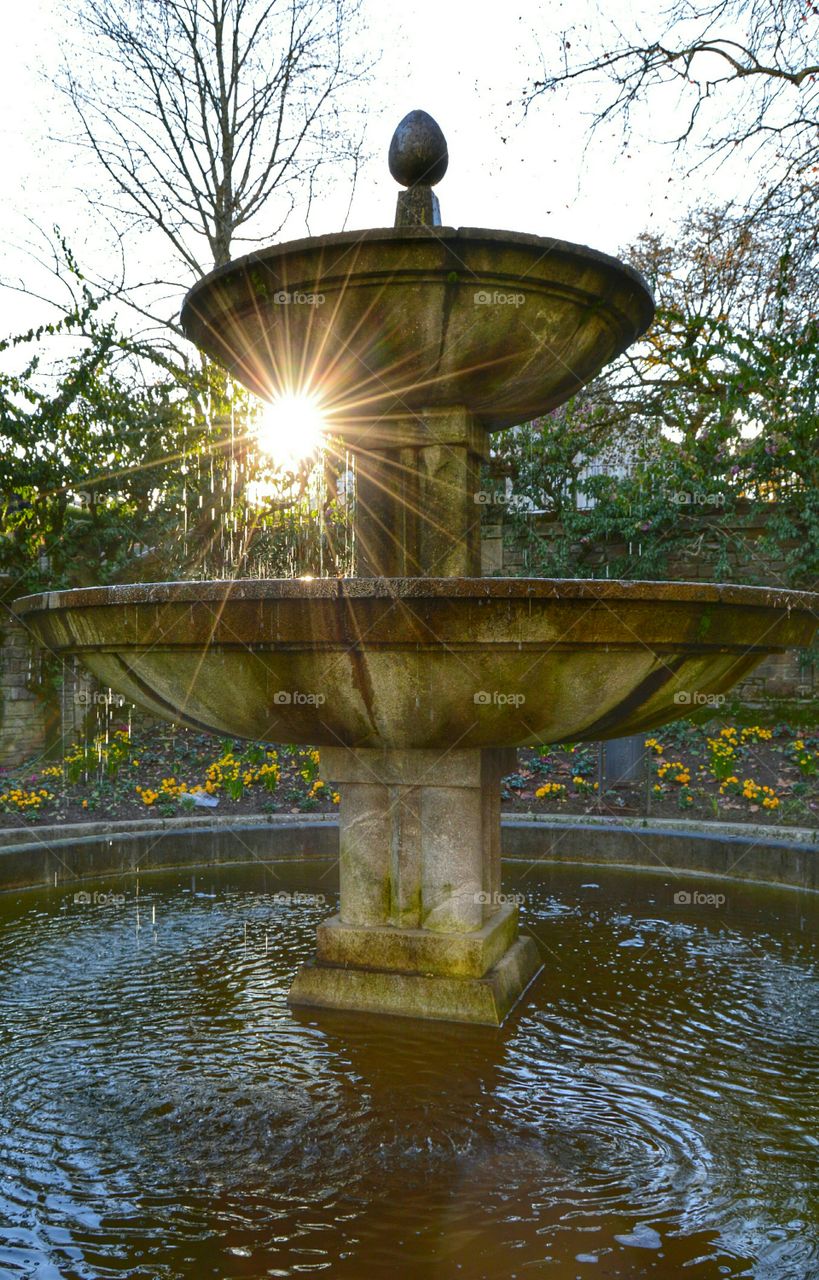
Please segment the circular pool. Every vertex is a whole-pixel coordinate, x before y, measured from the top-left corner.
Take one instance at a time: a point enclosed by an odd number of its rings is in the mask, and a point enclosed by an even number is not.
[[[818,895],[768,886],[587,866],[507,866],[505,889],[523,895],[522,920],[543,948],[546,971],[502,1030],[355,1015],[295,1013],[285,1002],[294,971],[313,951],[315,926],[336,906],[334,863],[327,861],[129,875],[74,887],[0,894],[0,1276],[79,1280],[330,1275],[366,1280],[384,1277],[658,1277],[806,1280],[819,1275],[816,1072],[819,1067]]]

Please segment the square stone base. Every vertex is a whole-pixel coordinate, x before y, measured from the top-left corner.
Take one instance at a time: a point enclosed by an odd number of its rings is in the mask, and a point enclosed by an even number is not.
[[[399,928],[388,925],[359,926],[346,924],[336,915],[321,923],[317,930],[317,960],[319,964],[417,974],[461,978],[471,977],[482,978],[499,961],[518,936],[518,910],[516,905],[504,904],[480,929],[458,933],[416,928]]]
[[[542,967],[537,945],[531,937],[517,939],[494,966],[482,977],[431,976],[425,973],[406,973],[372,968],[348,967],[309,960],[297,973],[287,999],[291,1005],[360,1011],[410,1017],[500,1026]]]

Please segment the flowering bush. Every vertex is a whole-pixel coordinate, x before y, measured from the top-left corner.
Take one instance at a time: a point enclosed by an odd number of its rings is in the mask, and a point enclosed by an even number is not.
[[[815,775],[819,769],[819,750],[812,750],[803,739],[797,739],[792,743],[791,754],[792,760],[803,776],[808,777]]]
[[[771,740],[773,736],[773,731],[769,728],[754,725],[754,726],[743,727],[740,734],[740,740],[743,745],[749,742],[766,742]]]
[[[29,790],[19,787],[13,787],[0,794],[0,805],[6,812],[13,812],[26,813],[37,810],[42,806],[43,802],[52,798],[51,794],[44,788],[37,790]]]
[[[706,735],[705,742],[708,766],[698,765],[696,772],[701,795],[708,795],[701,787],[713,779],[718,784],[713,811],[717,815],[720,796],[748,801],[751,811],[761,807],[771,812],[780,808],[781,798],[772,786],[756,782],[753,778],[747,777],[741,780],[738,770],[738,763],[748,755],[754,756],[753,746],[772,743],[775,735],[774,730],[758,725],[750,725],[739,730],[732,726],[723,726],[714,736]],[[678,783],[680,787],[678,801],[681,808],[691,807],[696,795],[690,790],[691,768],[678,760],[662,759],[655,764],[658,781],[653,788],[653,794],[663,794],[668,782]],[[796,739],[785,748],[775,747],[775,751],[789,755],[793,764],[799,765],[800,749],[804,751],[804,740]],[[664,748],[657,738],[646,739],[645,746],[661,758]],[[812,756],[806,762],[808,770],[812,763]],[[729,803],[728,807],[738,807]]]
[[[726,727],[720,730],[718,738],[707,737],[707,744],[711,767],[716,779],[720,781],[732,773],[736,758],[738,746],[737,732],[735,728]]]
[[[779,807],[779,801],[773,789],[765,785],[760,785],[750,779],[744,779],[742,786],[742,796],[753,803],[760,802],[765,809],[773,809]]]
[[[91,742],[76,745],[64,756],[63,767],[66,777],[70,784],[76,784],[81,778],[103,773],[112,778],[116,778],[121,768],[128,760],[130,752],[130,735],[128,729],[122,728],[114,731],[110,736],[98,735]],[[57,776],[63,771],[52,766],[51,776]]]
[[[550,782],[545,784],[536,790],[535,794],[538,799],[548,798],[551,799],[562,800],[566,798],[566,786],[561,783]]]
[[[657,775],[660,779],[664,779],[670,774],[673,781],[683,786],[687,786],[690,782],[690,773],[687,767],[680,761],[672,761],[663,761],[657,768]]]

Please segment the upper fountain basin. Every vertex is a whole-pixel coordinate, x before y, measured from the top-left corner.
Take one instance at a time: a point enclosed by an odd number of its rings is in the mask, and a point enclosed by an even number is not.
[[[585,247],[532,235],[469,228],[403,227],[341,233],[284,243],[244,257],[212,272],[188,292],[181,321],[187,336],[250,389],[267,398],[306,390],[318,394],[331,412],[330,430],[344,436],[346,426],[387,416],[400,416],[463,405],[490,431],[527,421],[563,403],[644,332],[652,320],[655,305],[647,285],[638,272],[613,258]]]
[[[114,586],[45,593],[19,600],[14,607],[39,641],[56,654],[77,654],[99,680],[162,718],[227,735],[277,742],[335,746],[417,748],[508,746],[612,737],[650,729],[701,707],[712,705],[766,654],[811,643],[819,609],[819,597],[799,592],[707,584],[487,578],[481,579],[246,580]]]

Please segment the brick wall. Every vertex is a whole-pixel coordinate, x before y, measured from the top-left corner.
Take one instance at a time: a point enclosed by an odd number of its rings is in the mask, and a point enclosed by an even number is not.
[[[33,655],[28,632],[4,606],[0,620],[0,765],[15,765],[32,756],[38,756],[44,751],[55,716],[53,704],[36,692],[33,679]]]

